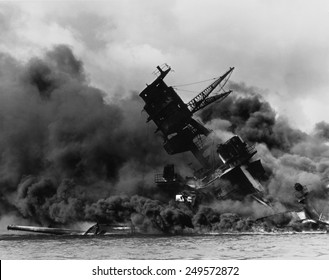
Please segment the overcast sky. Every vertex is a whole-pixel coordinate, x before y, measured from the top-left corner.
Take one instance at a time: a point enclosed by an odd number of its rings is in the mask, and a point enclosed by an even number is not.
[[[77,57],[83,61],[91,84],[100,87],[111,96],[117,95],[126,96],[133,90],[140,91],[155,78],[152,74],[158,64],[167,63],[176,71],[165,80],[170,84],[180,84],[212,78],[221,75],[231,66],[236,67],[231,80],[255,87],[270,101],[279,114],[287,116],[293,126],[309,131],[316,122],[329,120],[329,1],[265,0],[198,0],[110,0],[106,1],[68,1],[20,2],[0,3],[0,52],[11,54],[24,62],[34,55],[39,55],[56,44],[69,44]],[[181,94],[186,102],[191,99],[194,94],[185,92]]]

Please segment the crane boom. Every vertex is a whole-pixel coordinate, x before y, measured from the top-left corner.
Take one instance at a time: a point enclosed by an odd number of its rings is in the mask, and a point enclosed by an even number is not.
[[[191,112],[194,113],[201,109],[202,109],[207,106],[215,102],[221,101],[227,97],[231,92],[232,94],[232,90],[229,90],[229,91],[221,93],[222,94],[215,95],[207,98],[201,102],[198,106],[194,108]]]
[[[196,96],[190,101],[186,104],[188,108],[191,112],[195,112],[199,110],[199,107],[217,86],[234,70],[234,67],[231,67],[226,73],[217,79],[211,84]]]

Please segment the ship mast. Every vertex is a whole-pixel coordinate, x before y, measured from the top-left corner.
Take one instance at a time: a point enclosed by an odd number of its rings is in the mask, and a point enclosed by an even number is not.
[[[164,80],[165,76],[170,72],[171,68],[167,65],[164,67],[157,66],[158,77],[140,93],[140,97],[145,101],[144,109],[148,115],[147,121],[153,121],[157,127],[156,132],[160,131],[163,135],[164,141],[163,145],[168,154],[176,154],[191,151],[204,168],[211,168],[210,160],[204,156],[204,138],[208,136],[211,132],[207,128],[193,118],[193,114],[198,111],[215,102],[221,101],[229,95],[232,91],[225,92],[208,97],[220,84],[219,92],[221,91],[228,80],[234,68],[232,67],[225,73],[202,91],[190,101],[185,104],[172,86],[167,86]]]

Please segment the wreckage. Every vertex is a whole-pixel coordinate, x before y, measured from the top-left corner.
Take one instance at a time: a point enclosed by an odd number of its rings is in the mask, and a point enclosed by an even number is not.
[[[295,186],[296,196],[298,200],[298,207],[289,209],[283,213],[277,213],[273,208],[272,201],[267,201],[265,190],[261,182],[264,178],[265,171],[260,160],[256,158],[257,152],[254,145],[248,145],[240,136],[235,135],[222,144],[214,133],[194,117],[195,113],[216,102],[221,102],[233,92],[223,90],[235,68],[231,68],[188,102],[184,103],[173,87],[166,84],[163,80],[172,69],[167,65],[157,67],[157,78],[142,91],[139,95],[145,103],[143,110],[148,114],[146,122],[152,121],[156,126],[156,133],[160,132],[163,139],[163,146],[168,155],[172,155],[189,152],[195,156],[197,166],[192,177],[184,177],[175,172],[175,165],[169,164],[164,167],[163,173],[155,175],[155,182],[158,187],[158,191],[168,200],[175,199],[177,203],[184,203],[195,213],[201,205],[206,205],[218,201],[233,200],[244,201],[248,200],[259,204],[263,207],[270,209],[273,215],[258,218],[254,223],[267,221],[279,226],[285,226],[292,220],[312,224],[316,227],[328,227],[329,223],[320,214],[316,212],[309,200],[307,188],[297,183]],[[67,229],[23,226],[12,225],[8,226],[8,230],[13,230],[63,235],[71,234],[78,235],[97,235],[121,233],[135,234],[137,232],[132,223],[120,225],[103,225],[97,223],[85,231],[79,231]],[[164,230],[158,223],[153,221],[155,227]]]
[[[8,225],[7,230],[18,231],[37,233],[45,234],[60,235],[78,235],[82,236],[95,235],[123,235],[123,234],[127,235],[135,233],[135,229],[132,223],[120,224],[102,224],[96,223],[90,227],[85,231],[81,230],[77,230],[60,228],[44,227],[30,226]]]
[[[276,213],[272,206],[271,202],[267,201],[261,181],[264,177],[265,171],[259,159],[255,159],[256,151],[255,146],[246,144],[237,134],[224,143],[217,142],[211,131],[193,117],[194,113],[214,103],[223,101],[233,90],[225,91],[224,87],[235,67],[231,68],[187,103],[183,102],[173,87],[165,85],[164,79],[171,69],[166,63],[163,67],[157,66],[157,78],[140,93],[140,97],[145,101],[144,109],[148,115],[147,122],[152,120],[157,127],[156,132],[160,131],[164,140],[163,146],[169,155],[190,151],[201,165],[200,169],[194,172],[193,178],[182,179],[182,177],[175,173],[175,168],[173,164],[165,166],[162,174],[156,174],[155,181],[160,189],[176,195],[176,200],[188,204],[192,209],[197,208],[201,204],[209,203],[215,200],[252,200],[272,210],[273,215],[262,217],[256,221],[271,221],[277,226],[286,226],[288,222],[297,221],[304,223],[311,223],[317,226],[329,226],[329,221],[325,220],[321,213],[317,213],[309,200],[307,189],[297,182],[295,186],[296,196],[299,197],[297,209],[293,207],[282,213]],[[214,150],[208,144],[216,145],[217,156],[213,157],[209,150]],[[210,96],[216,88],[219,88],[214,95]],[[280,220],[279,224],[276,220]]]
[[[215,102],[220,102],[233,92],[232,90],[224,91],[224,87],[228,80],[234,68],[232,67],[187,103],[183,102],[172,86],[167,86],[164,79],[171,69],[166,64],[164,68],[158,67],[158,77],[140,93],[140,97],[145,101],[144,109],[148,115],[147,121],[153,121],[157,127],[156,132],[160,131],[164,139],[163,148],[171,155],[190,151],[202,167],[194,173],[194,177],[187,180],[178,180],[178,176],[174,170],[174,165],[169,165],[164,168],[163,174],[157,174],[155,180],[159,187],[171,191],[181,191],[177,194],[177,199],[190,203],[196,206],[201,203],[200,199],[202,195],[209,200],[215,199],[222,200],[228,199],[241,200],[248,197],[266,206],[270,207],[263,195],[263,189],[260,180],[265,172],[260,160],[255,160],[254,156],[257,152],[254,146],[248,146],[238,135],[234,136],[224,143],[217,143],[217,156],[213,157],[210,151],[215,142],[213,132],[193,118],[193,114]],[[215,88],[219,88],[215,95],[211,95]]]

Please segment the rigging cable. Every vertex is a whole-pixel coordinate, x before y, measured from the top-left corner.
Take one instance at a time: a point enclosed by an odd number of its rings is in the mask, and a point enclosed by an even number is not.
[[[218,79],[218,77],[214,77],[216,78],[213,78],[201,81],[195,82],[184,84],[176,85],[172,86],[173,88],[178,90],[183,91],[195,93],[198,91],[184,90],[186,89],[179,89],[179,87],[182,87],[197,84],[214,80]],[[231,71],[228,76],[229,77],[226,77],[223,83],[223,84],[219,90],[217,90],[216,94],[218,94],[224,87],[230,78],[232,71]]]
[[[177,87],[172,87],[175,89],[179,91],[182,91],[194,93],[198,93],[199,91],[188,90],[176,88]]]
[[[218,79],[218,77],[214,77],[216,78],[213,78],[201,81],[190,83],[178,85],[171,86],[175,88],[180,87],[192,85],[201,83],[213,80]]]

